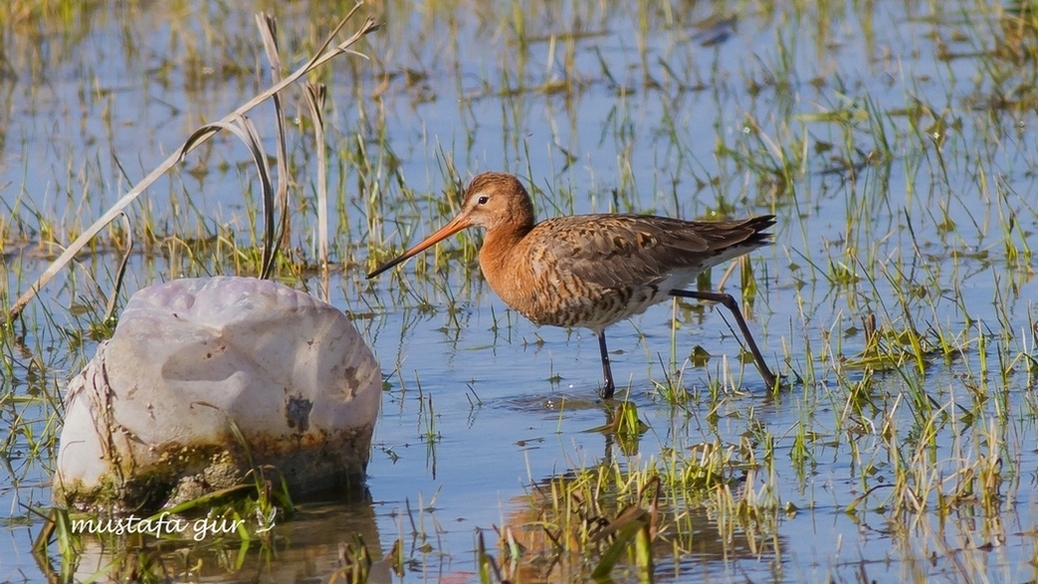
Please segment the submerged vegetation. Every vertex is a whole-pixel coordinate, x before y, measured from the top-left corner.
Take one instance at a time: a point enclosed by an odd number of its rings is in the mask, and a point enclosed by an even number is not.
[[[37,580],[41,571],[79,578],[232,579],[245,571],[343,582],[446,579],[477,582],[684,581],[692,574],[715,581],[1028,581],[1038,578],[1034,473],[1038,430],[1036,297],[1038,17],[1029,3],[814,2],[810,3],[436,2],[421,5],[392,1],[359,9],[386,26],[356,48],[369,58],[344,56],[284,93],[285,149],[276,155],[276,110],[267,102],[249,114],[256,138],[246,150],[230,134],[218,134],[184,158],[96,236],[18,316],[0,325],[0,495],[12,541],[42,541],[35,559],[22,544],[0,544],[0,578]],[[295,518],[256,523],[276,506],[291,507],[267,481],[251,485],[244,505],[206,511],[262,529],[207,538],[87,537],[59,541],[78,517],[48,507],[64,385],[109,334],[129,293],[177,277],[216,274],[258,275],[267,268],[274,277],[324,297],[349,312],[377,351],[387,379],[368,486],[323,506],[299,501]],[[5,316],[54,259],[197,130],[274,85],[251,14],[222,2],[127,3],[13,0],[0,13],[0,306]],[[477,265],[478,234],[464,234],[371,283],[363,275],[454,215],[466,179],[488,169],[522,176],[541,215],[617,211],[717,219],[769,212],[777,216],[776,245],[702,279],[701,288],[736,290],[766,359],[791,383],[779,392],[762,387],[718,309],[684,301],[651,310],[610,337],[621,406],[604,408],[593,397],[600,375],[596,344],[585,333],[539,330],[504,307],[482,282]],[[294,70],[317,52],[333,24],[328,3],[263,1],[254,6],[276,15],[283,70]],[[280,158],[271,175],[288,190],[275,204],[287,223],[269,231],[257,169]]]

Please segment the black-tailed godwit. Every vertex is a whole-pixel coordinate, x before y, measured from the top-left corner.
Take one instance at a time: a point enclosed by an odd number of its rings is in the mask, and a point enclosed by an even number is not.
[[[479,255],[479,264],[488,283],[506,304],[538,325],[588,328],[598,336],[605,383],[603,398],[612,399],[615,390],[604,332],[611,324],[638,314],[672,296],[720,302],[732,312],[767,386],[775,388],[776,378],[768,368],[731,294],[685,290],[702,271],[771,243],[771,234],[764,231],[776,223],[773,214],[742,220],[713,222],[680,220],[666,217],[623,214],[601,214],[555,217],[536,224],[532,201],[517,177],[501,172],[486,172],[475,177],[467,188],[461,211],[453,220],[412,248],[368,274],[370,279],[467,227],[482,227],[487,231]]]

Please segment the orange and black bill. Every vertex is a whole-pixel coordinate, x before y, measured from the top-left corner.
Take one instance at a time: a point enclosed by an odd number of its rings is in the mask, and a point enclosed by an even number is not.
[[[450,236],[472,225],[465,215],[459,215],[442,228],[425,239],[396,258],[384,264],[367,274],[367,278],[371,279],[405,261]]]

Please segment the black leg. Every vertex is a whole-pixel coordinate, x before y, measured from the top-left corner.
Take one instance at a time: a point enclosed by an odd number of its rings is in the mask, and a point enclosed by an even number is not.
[[[753,338],[733,296],[727,293],[713,292],[693,291],[674,289],[668,293],[673,296],[719,302],[731,311],[743,335],[747,345],[766,384],[772,389],[777,388],[777,380],[768,367]]]
[[[604,331],[598,334],[600,348],[603,372],[605,380],[605,386],[603,394],[603,399],[612,399],[615,391],[615,387],[612,375]]]

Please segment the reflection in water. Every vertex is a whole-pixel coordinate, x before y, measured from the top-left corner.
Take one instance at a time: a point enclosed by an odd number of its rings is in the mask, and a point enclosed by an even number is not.
[[[643,568],[635,553],[636,539],[625,540],[633,517],[641,517],[651,541],[652,571],[663,581],[729,574],[740,559],[777,565],[786,544],[786,536],[779,533],[778,511],[770,500],[757,498],[753,491],[755,479],[749,462],[735,459],[736,448],[703,443],[676,457],[641,469],[624,465],[613,460],[614,439],[620,439],[616,431],[605,432],[605,456],[593,466],[576,468],[528,486],[528,494],[511,500],[511,511],[500,528],[495,527],[499,545],[499,565],[506,578],[521,582],[573,582],[586,580],[617,544],[626,550],[613,576],[621,578],[633,577]],[[605,419],[615,429],[616,418],[611,412]]]

